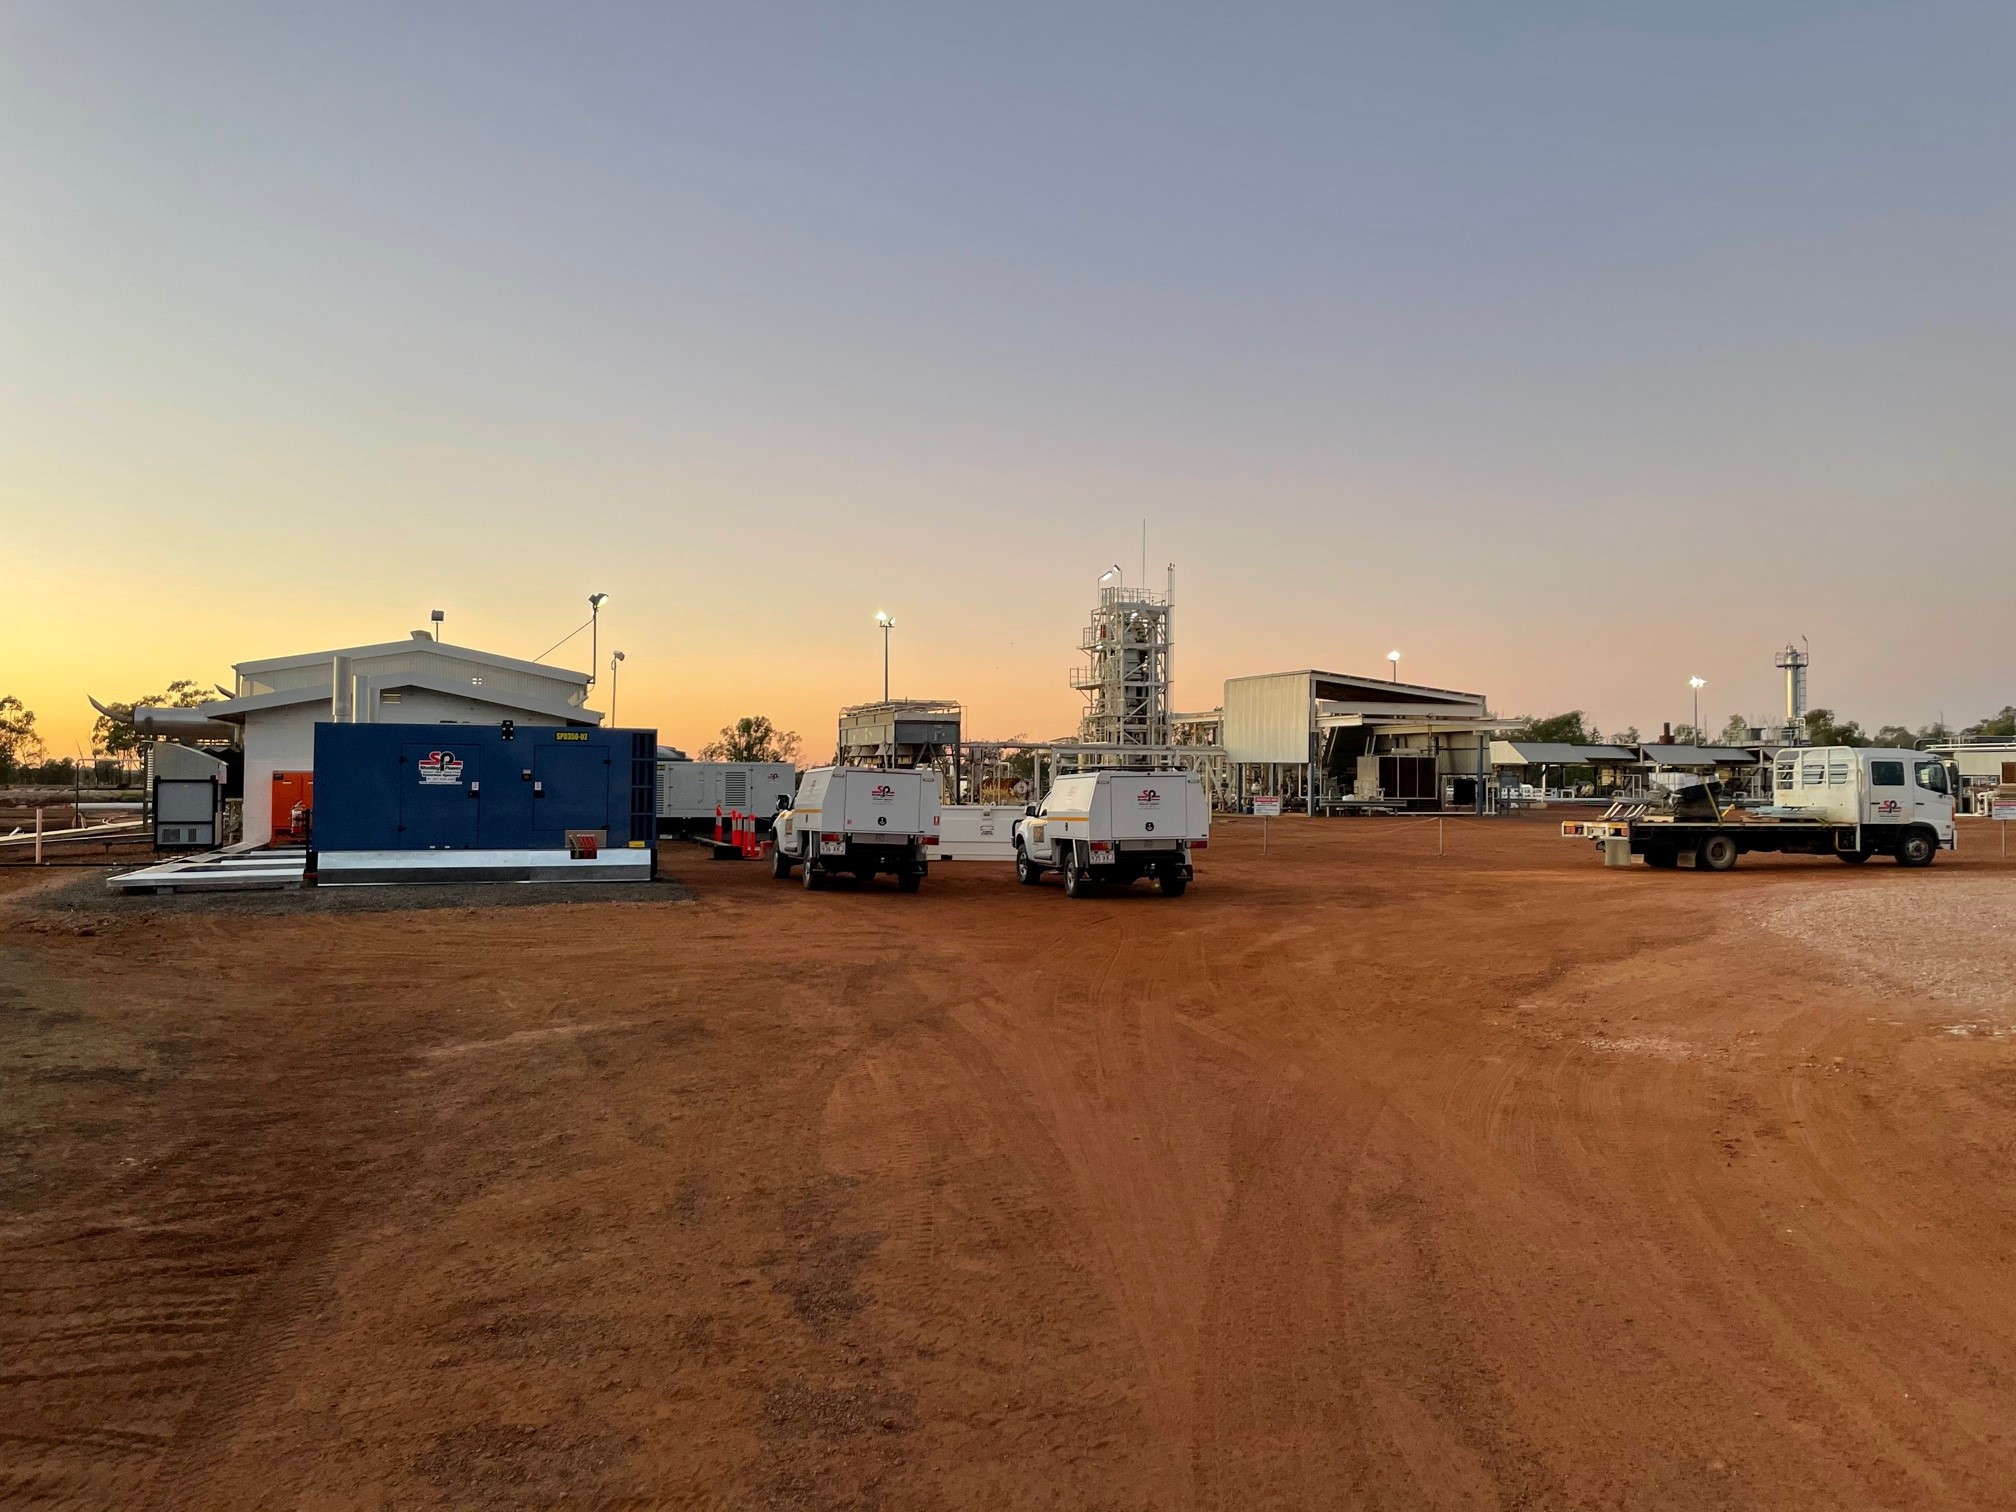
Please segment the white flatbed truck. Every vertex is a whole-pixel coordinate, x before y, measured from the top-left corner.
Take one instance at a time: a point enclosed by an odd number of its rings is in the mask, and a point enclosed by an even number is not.
[[[774,815],[773,875],[781,880],[800,867],[806,890],[818,890],[829,877],[843,873],[868,882],[879,874],[893,874],[901,891],[916,892],[928,873],[928,848],[938,844],[942,795],[938,774],[930,769],[894,770],[863,767],[820,767],[807,772],[799,784],[793,804]]]
[[[1625,858],[1637,856],[1653,867],[1727,871],[1747,852],[1831,855],[1853,865],[1883,854],[1910,868],[1930,865],[1939,851],[1956,847],[1955,802],[1950,770],[1934,755],[1902,748],[1828,747],[1785,748],[1774,759],[1772,804],[1761,808],[1726,807],[1708,786],[1682,789],[1670,809],[1661,812],[1648,803],[1619,802],[1599,819],[1563,823],[1563,837],[1592,841],[1601,852],[1623,841]]]
[[[1018,881],[1034,886],[1048,870],[1062,873],[1068,896],[1081,898],[1102,884],[1125,886],[1144,876],[1153,877],[1164,896],[1181,896],[1194,876],[1192,853],[1208,846],[1210,809],[1200,774],[1178,770],[1147,771],[1112,769],[1066,775],[1057,779],[1040,804],[1030,806],[1014,825],[1013,842]]]

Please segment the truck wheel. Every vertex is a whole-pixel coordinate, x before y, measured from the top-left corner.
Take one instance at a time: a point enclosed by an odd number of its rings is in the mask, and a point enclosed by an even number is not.
[[[1709,836],[1700,843],[1696,852],[1697,868],[1719,872],[1731,870],[1735,865],[1740,852],[1733,837],[1723,834],[1715,834]]]
[[[1871,857],[1871,852],[1858,850],[1837,852],[1838,859],[1845,863],[1853,865],[1860,865],[1866,863]]]
[[[1896,851],[1896,859],[1900,865],[1908,867],[1922,867],[1930,865],[1936,856],[1939,845],[1935,836],[1929,829],[1914,828],[1907,831],[1899,842]]]
[[[773,879],[788,879],[792,869],[792,858],[780,845],[773,848],[772,857]]]
[[[1165,874],[1156,880],[1161,895],[1173,898],[1182,896],[1187,888],[1189,880],[1179,875]]]
[[[1090,895],[1095,887],[1088,869],[1079,867],[1075,862],[1065,864],[1064,871],[1066,895],[1073,898],[1082,898]]]
[[[825,878],[809,854],[803,862],[803,885],[805,890],[814,891],[823,889]]]
[[[1041,881],[1042,868],[1031,860],[1022,846],[1018,844],[1015,850],[1015,867],[1018,882],[1026,886],[1035,886]]]
[[[917,893],[925,876],[921,871],[912,869],[899,872],[896,879],[899,891],[906,893]]]

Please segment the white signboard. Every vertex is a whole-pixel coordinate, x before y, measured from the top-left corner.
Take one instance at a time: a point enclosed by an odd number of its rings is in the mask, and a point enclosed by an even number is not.
[[[1991,798],[1990,807],[1990,818],[1997,821],[2016,821],[2016,799],[1998,798]]]
[[[1253,812],[1256,817],[1279,817],[1282,810],[1282,799],[1278,796],[1256,796],[1253,801]]]

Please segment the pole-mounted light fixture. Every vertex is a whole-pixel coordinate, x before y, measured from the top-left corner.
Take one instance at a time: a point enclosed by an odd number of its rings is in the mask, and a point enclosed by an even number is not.
[[[1389,652],[1387,658],[1391,664],[1392,672],[1392,680],[1397,683],[1398,667],[1401,657],[1401,652],[1396,649]]]
[[[890,698],[889,650],[890,646],[890,633],[895,623],[893,616],[884,611],[877,611],[876,622],[883,632],[884,642],[884,659],[883,701],[886,705]]]
[[[616,726],[617,690],[618,692],[617,675],[618,665],[625,660],[625,653],[620,650],[612,652],[611,665],[610,716],[610,726]]]
[[[596,679],[596,666],[599,659],[599,609],[609,600],[609,594],[605,592],[598,592],[589,594],[588,601],[591,608],[591,652],[589,682],[594,683]]]

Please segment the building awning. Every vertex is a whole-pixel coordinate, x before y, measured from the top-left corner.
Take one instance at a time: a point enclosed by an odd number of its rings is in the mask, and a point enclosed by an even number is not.
[[[1613,745],[1497,740],[1492,743],[1491,760],[1495,766],[1526,766],[1637,765],[1642,760],[1636,749]]]
[[[1642,747],[1643,759],[1652,765],[1666,767],[1707,768],[1718,766],[1757,765],[1763,759],[1756,750],[1733,747],[1702,747],[1674,744],[1652,743]]]

